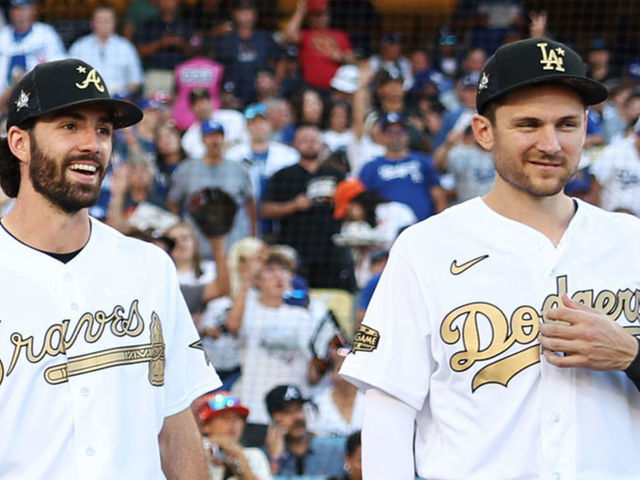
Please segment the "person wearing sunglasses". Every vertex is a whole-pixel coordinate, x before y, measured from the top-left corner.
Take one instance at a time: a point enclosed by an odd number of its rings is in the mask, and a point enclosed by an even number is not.
[[[268,460],[263,451],[258,448],[245,448],[240,443],[240,439],[244,430],[246,419],[249,414],[249,410],[236,396],[224,391],[217,391],[203,396],[194,403],[198,424],[203,435],[203,445],[208,453],[210,480],[270,480],[272,477]]]

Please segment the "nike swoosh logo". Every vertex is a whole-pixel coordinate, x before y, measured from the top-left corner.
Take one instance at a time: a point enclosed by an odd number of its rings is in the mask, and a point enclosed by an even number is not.
[[[457,264],[457,260],[454,259],[451,265],[450,270],[451,274],[455,275],[459,275],[480,262],[489,257],[490,255],[486,254],[473,259],[466,262],[460,265]]]

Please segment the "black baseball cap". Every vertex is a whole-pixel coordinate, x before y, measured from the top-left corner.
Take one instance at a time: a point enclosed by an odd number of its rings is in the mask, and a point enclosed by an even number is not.
[[[486,62],[480,75],[476,100],[478,112],[482,113],[487,104],[517,89],[529,86],[551,84],[565,85],[574,89],[580,94],[586,105],[597,104],[607,99],[607,90],[604,85],[586,76],[587,66],[576,52],[564,44],[547,38],[531,38],[501,46]]]
[[[137,123],[143,116],[142,111],[135,105],[127,101],[111,98],[107,88],[101,76],[93,67],[78,59],[66,59],[39,64],[22,78],[12,90],[9,100],[9,107],[7,119],[7,130],[12,126],[20,126],[30,119],[34,119],[42,115],[70,107],[87,104],[96,104],[106,107],[110,112],[114,128],[123,128]]]
[[[294,385],[280,385],[275,387],[267,393],[265,400],[268,412],[271,415],[284,409],[288,405],[292,403],[298,403],[302,404],[307,402],[310,400],[303,397],[299,388]]]

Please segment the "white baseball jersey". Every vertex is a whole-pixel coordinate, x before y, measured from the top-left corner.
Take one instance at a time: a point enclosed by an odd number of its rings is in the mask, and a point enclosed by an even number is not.
[[[220,382],[213,369],[207,365],[195,327],[179,290],[174,265],[168,256],[155,246],[126,237],[93,219],[90,240],[80,253],[66,264],[21,243],[0,226],[0,477],[4,480],[79,479],[106,480],[141,479],[156,480],[162,477],[158,437],[165,418],[182,411],[198,396],[219,386]]]
[[[0,32],[0,92],[8,87],[12,87],[19,78],[39,64],[44,62],[62,59],[66,57],[66,52],[61,38],[53,27],[45,23],[35,22],[25,37],[18,40],[15,37],[15,29],[10,25],[5,26]]]
[[[266,394],[277,385],[290,384],[299,386],[305,398],[309,394],[308,370],[311,357],[309,342],[313,332],[314,324],[308,311],[301,307],[284,304],[277,308],[267,307],[260,303],[258,297],[250,296],[247,300],[241,328],[238,334],[242,365],[242,375],[233,389],[250,410],[248,423],[268,424],[270,419],[265,402]]]
[[[376,387],[417,409],[415,451],[417,474],[430,480],[457,479],[548,479],[581,480],[640,478],[640,393],[621,371],[600,372],[577,368],[558,368],[541,359],[537,336],[543,313],[558,305],[562,293],[600,310],[634,334],[640,334],[640,220],[628,215],[608,213],[581,201],[569,226],[557,247],[541,232],[496,213],[477,197],[407,229],[398,238],[341,373],[362,388]]]
[[[590,169],[601,186],[601,206],[608,210],[614,210],[622,208],[632,211],[636,216],[640,216],[640,155],[635,145],[636,134],[629,137],[622,138],[615,141],[602,151],[601,155],[594,161]]]

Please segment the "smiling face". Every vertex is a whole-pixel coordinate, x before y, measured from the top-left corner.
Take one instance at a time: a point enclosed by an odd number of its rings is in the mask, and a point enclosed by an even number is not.
[[[107,169],[112,150],[113,125],[105,109],[95,106],[83,106],[42,116],[28,132],[29,146],[28,176],[25,180],[30,181],[35,191],[46,199],[55,207],[69,214],[74,213],[81,209],[94,205],[98,198],[101,184]]]
[[[505,102],[495,109],[495,117],[492,124],[486,117],[476,116],[474,120],[474,132],[478,141],[485,149],[492,150],[497,173],[496,186],[504,191],[515,190],[536,198],[553,196],[561,193],[564,187],[577,168],[586,134],[586,111],[583,101],[573,89],[567,87],[550,85],[525,88],[508,95]]]

